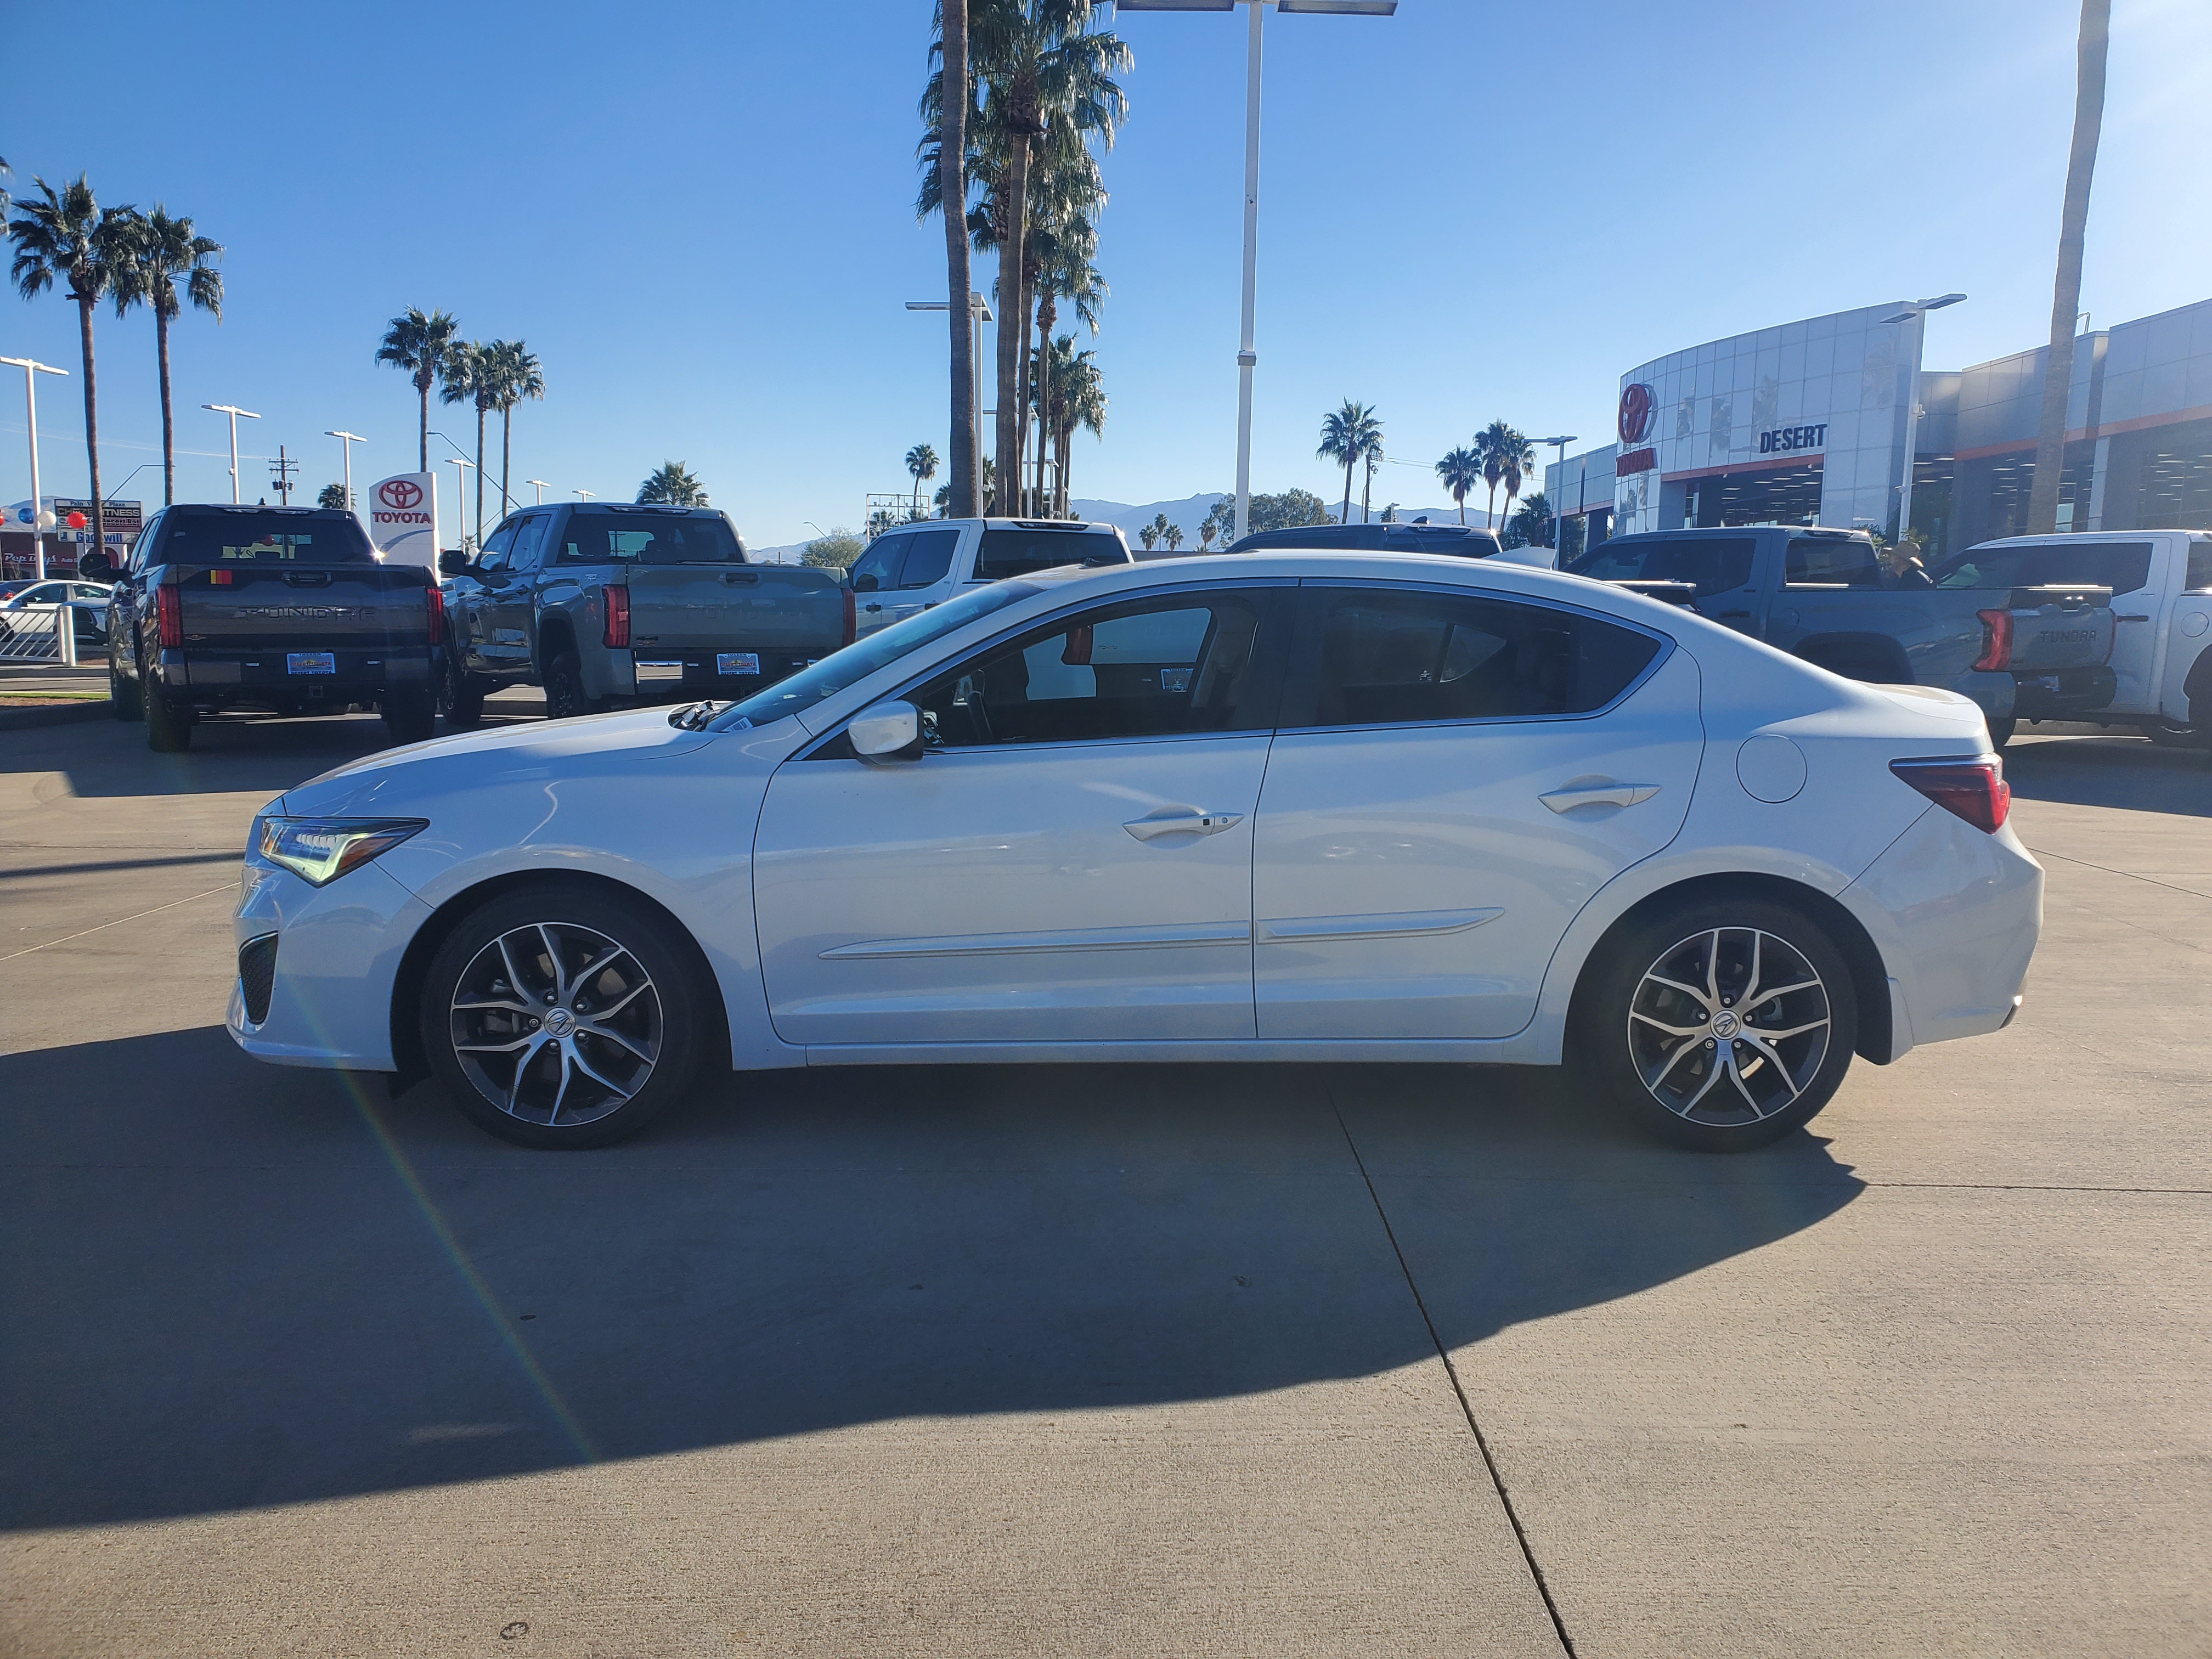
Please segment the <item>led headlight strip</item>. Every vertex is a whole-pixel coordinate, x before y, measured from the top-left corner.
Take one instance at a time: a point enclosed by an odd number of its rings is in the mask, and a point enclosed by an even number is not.
[[[428,820],[269,817],[263,819],[258,850],[262,856],[319,888],[370,861],[428,827]]]

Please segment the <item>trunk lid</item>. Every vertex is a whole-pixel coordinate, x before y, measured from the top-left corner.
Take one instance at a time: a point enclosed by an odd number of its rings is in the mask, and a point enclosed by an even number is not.
[[[2116,628],[2110,587],[2056,585],[2013,588],[2007,605],[2014,620],[2010,666],[2015,672],[2035,672],[2101,665],[2111,658]]]
[[[184,567],[176,577],[186,653],[270,649],[428,648],[428,574],[413,566],[386,566],[366,562],[325,565]]]
[[[740,650],[803,656],[827,654],[843,642],[843,599],[838,579],[828,571],[810,568],[704,563],[634,565],[628,570],[633,649],[640,657],[690,650]]]

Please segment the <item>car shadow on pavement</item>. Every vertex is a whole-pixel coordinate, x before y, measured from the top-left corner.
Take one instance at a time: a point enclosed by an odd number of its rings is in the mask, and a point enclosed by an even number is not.
[[[1431,1066],[954,1066],[776,1073],[717,1081],[653,1133],[597,1154],[529,1153],[482,1137],[426,1085],[390,1101],[381,1079],[258,1066],[212,1027],[0,1058],[0,1252],[4,1252],[7,1444],[0,1453],[0,1527],[120,1522],[388,1491],[938,1414],[1103,1410],[1224,1398],[1401,1369],[1436,1355],[1375,1194],[1421,1256],[1457,1251],[1447,1345],[1662,1284],[1814,1226],[1863,1189],[1808,1133],[1751,1157],[1707,1160],[1642,1143],[1547,1073]]]
[[[2014,742],[2004,753],[2005,775],[2015,795],[2023,799],[2212,817],[2212,754],[2201,750],[2161,747],[2137,736],[2067,737],[2051,741]]]

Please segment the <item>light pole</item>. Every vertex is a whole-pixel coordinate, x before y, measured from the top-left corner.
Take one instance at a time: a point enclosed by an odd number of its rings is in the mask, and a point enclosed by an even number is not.
[[[462,525],[466,499],[466,471],[473,467],[474,464],[465,458],[448,458],[447,463],[457,466],[456,498],[457,503],[456,526]],[[463,550],[469,547],[469,534],[464,528],[461,532]]]
[[[1955,292],[1929,299],[1922,300],[1881,321],[1912,324],[1911,364],[1908,382],[1902,477],[1899,489],[1899,502],[1896,543],[1901,547],[1911,527],[1911,508],[1914,477],[1925,313],[1957,303],[1968,296]]]
[[[235,406],[203,404],[204,410],[224,414],[228,417],[230,447],[230,476],[233,486],[233,503],[239,504],[241,499],[238,468],[239,457],[237,431],[237,422],[239,418],[260,419],[258,415]]]
[[[22,368],[25,373],[31,488],[31,502],[34,577],[42,582],[46,576],[43,536],[46,510],[41,492],[35,401],[35,374],[45,373],[66,377],[68,371],[24,357],[0,357],[0,363]]]
[[[1249,532],[1253,378],[1255,362],[1256,251],[1262,51],[1262,13],[1269,3],[1285,15],[1301,13],[1394,16],[1398,0],[1116,0],[1116,11],[1231,11],[1238,3],[1249,5],[1246,132],[1242,307],[1240,331],[1237,504],[1233,538],[1240,539]]]
[[[580,501],[589,501],[597,493],[586,489],[575,488],[570,492],[578,496]]]
[[[537,494],[535,504],[543,504],[543,489],[548,486],[548,481],[532,478],[525,480],[535,488]]]
[[[984,413],[981,405],[981,357],[980,329],[971,326],[970,335],[971,350],[971,412],[974,426],[974,451],[976,459],[978,510],[981,507],[981,459],[985,452],[983,448]],[[971,289],[969,300],[972,323],[988,323],[995,320],[984,295]],[[906,302],[907,310],[919,312],[950,312],[950,301]]]
[[[1564,514],[1559,501],[1551,502],[1553,522],[1553,534],[1552,547],[1557,556],[1564,553]],[[1564,483],[1564,460],[1565,446],[1579,441],[1576,434],[1549,437],[1535,441],[1540,445],[1555,447],[1557,452],[1555,459],[1561,470]]]
[[[343,455],[343,488],[348,512],[354,511],[354,498],[351,488],[350,449],[352,442],[367,441],[365,438],[344,430],[326,430],[325,434],[341,439]]]

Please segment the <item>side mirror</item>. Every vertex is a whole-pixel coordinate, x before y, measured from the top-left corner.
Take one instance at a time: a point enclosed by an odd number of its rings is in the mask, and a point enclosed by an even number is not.
[[[872,705],[854,717],[848,726],[848,737],[860,759],[876,764],[920,758],[924,751],[921,715],[913,704],[902,701],[890,701]]]
[[[441,574],[448,576],[467,574],[472,567],[467,555],[464,550],[449,549],[441,551],[439,556],[438,568]]]
[[[878,591],[880,586],[878,577],[873,574],[865,574],[854,580],[852,584],[854,592],[866,592]]]
[[[112,568],[108,556],[104,551],[95,550],[82,556],[77,563],[79,578],[88,582],[112,579]]]

